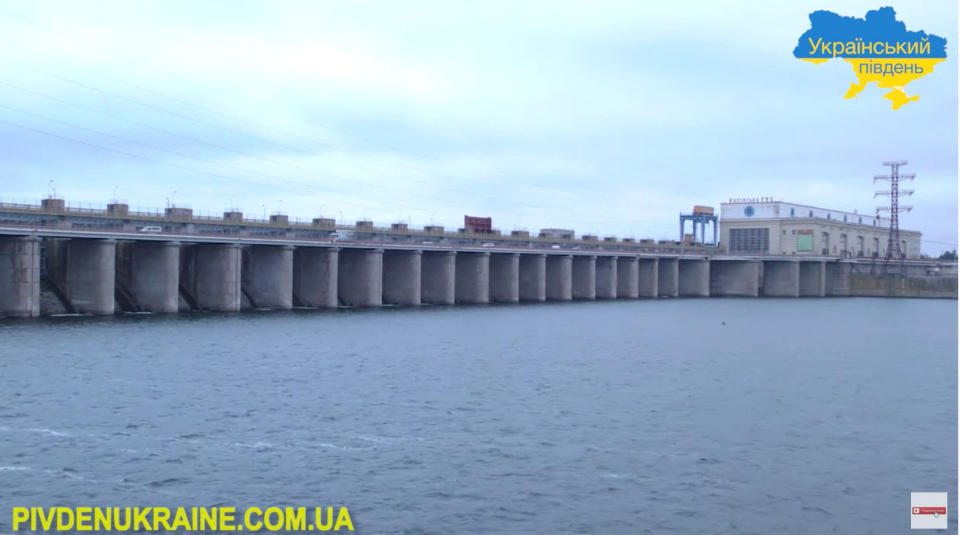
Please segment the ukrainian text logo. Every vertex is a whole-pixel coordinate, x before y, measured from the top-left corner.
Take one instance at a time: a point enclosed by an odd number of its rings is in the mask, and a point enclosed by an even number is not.
[[[837,58],[850,63],[858,82],[851,84],[844,97],[853,99],[871,82],[875,82],[878,87],[891,90],[882,96],[891,101],[893,110],[918,99],[918,95],[909,96],[904,87],[912,81],[932,73],[936,64],[946,59],[946,39],[923,31],[908,31],[904,22],[898,21],[894,9],[889,6],[868,12],[863,18],[841,16],[829,11],[816,11],[810,14],[811,27],[800,38],[793,54],[796,58],[817,64]]]

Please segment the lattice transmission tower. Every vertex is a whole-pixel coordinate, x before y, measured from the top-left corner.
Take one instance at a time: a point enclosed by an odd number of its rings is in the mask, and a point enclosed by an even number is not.
[[[903,263],[905,252],[901,246],[899,227],[899,213],[912,211],[913,206],[900,206],[900,196],[911,196],[915,190],[901,190],[899,186],[901,180],[911,180],[915,179],[915,174],[900,174],[900,167],[907,165],[908,161],[884,161],[882,165],[891,167],[890,175],[875,175],[873,181],[890,180],[890,190],[876,191],[874,197],[883,196],[890,196],[890,205],[877,207],[877,217],[882,212],[890,212],[890,225],[886,253],[883,260],[883,270],[885,274],[892,271],[896,262],[896,270],[902,274],[904,270]]]

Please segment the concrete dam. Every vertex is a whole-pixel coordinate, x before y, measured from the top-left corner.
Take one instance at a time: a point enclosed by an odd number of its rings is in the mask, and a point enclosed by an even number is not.
[[[867,295],[880,296],[957,297],[956,264],[948,276],[877,275],[876,264],[865,260],[807,256],[734,256],[702,248],[643,247],[639,244],[579,239],[553,243],[522,236],[511,240],[488,236],[421,240],[407,231],[400,236],[356,235],[341,240],[333,230],[306,237],[286,231],[270,233],[204,232],[184,220],[148,233],[121,225],[92,225],[90,215],[58,215],[51,220],[47,211],[28,214],[41,219],[0,220],[0,316],[27,317],[65,313],[108,315],[124,312],[173,313],[195,310],[235,312],[247,309],[269,309],[444,305],[618,299],[739,296],[804,297]],[[907,262],[908,270],[925,273],[930,263]]]

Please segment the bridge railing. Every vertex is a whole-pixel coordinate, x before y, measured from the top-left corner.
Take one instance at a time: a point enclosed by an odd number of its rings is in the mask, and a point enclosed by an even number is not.
[[[226,229],[218,229],[199,234],[243,235],[244,228],[273,229],[284,229],[288,231],[333,231],[346,236],[360,236],[370,240],[376,238],[384,240],[396,239],[430,241],[476,243],[494,242],[508,246],[564,244],[564,248],[580,248],[613,251],[682,253],[686,251],[701,254],[713,254],[717,249],[696,244],[686,244],[660,240],[622,240],[610,241],[599,239],[541,237],[535,234],[517,236],[507,233],[476,233],[446,230],[438,232],[421,228],[395,228],[391,226],[375,225],[363,227],[341,224],[316,224],[311,220],[292,218],[282,222],[246,217],[239,221],[232,221],[219,214],[197,212],[184,205],[172,206],[186,210],[169,214],[167,209],[136,207],[117,211],[98,205],[83,203],[64,203],[62,208],[48,208],[39,203],[18,199],[0,199],[0,211],[37,214],[66,215],[107,219],[133,219],[148,223],[167,223],[172,222],[237,227],[236,233],[228,233]]]

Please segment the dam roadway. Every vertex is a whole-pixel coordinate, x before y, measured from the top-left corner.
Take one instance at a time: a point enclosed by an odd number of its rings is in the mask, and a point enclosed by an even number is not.
[[[219,235],[192,233],[52,228],[0,225],[0,316],[31,317],[52,313],[41,306],[41,288],[58,298],[66,312],[101,315],[129,312],[174,313],[188,310],[239,311],[247,308],[268,309],[356,307],[433,304],[440,305],[617,299],[730,296],[851,296],[851,273],[873,263],[811,256],[742,256],[715,254],[714,250],[692,252],[637,252],[601,242],[593,245],[494,244],[479,236],[474,243],[429,243],[386,239],[307,239],[284,237]]]

